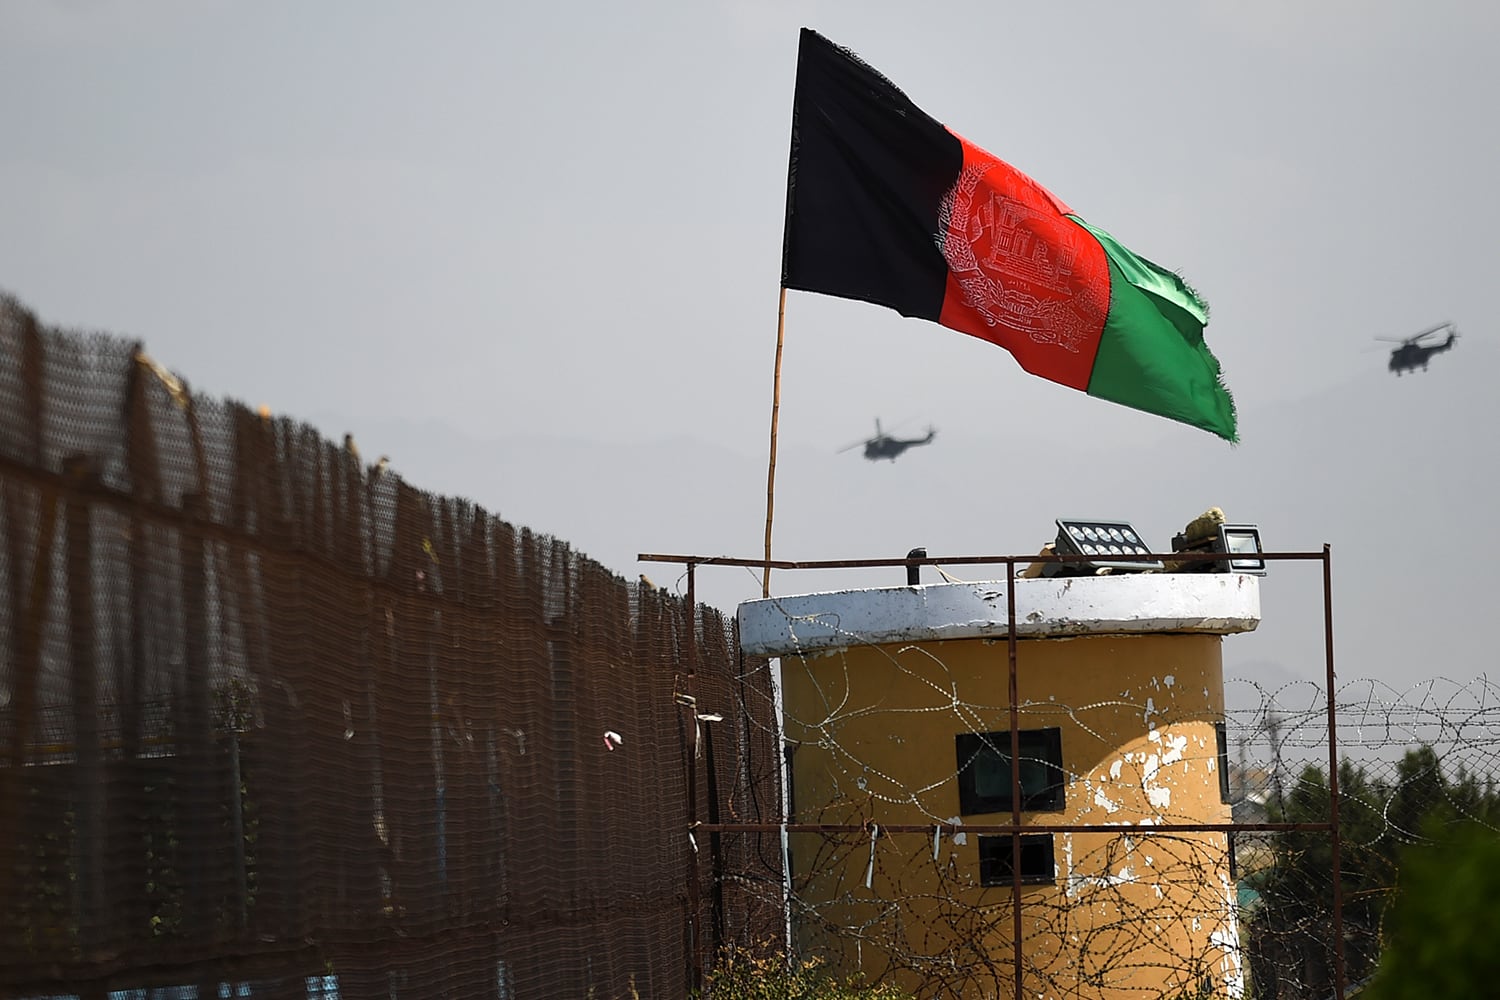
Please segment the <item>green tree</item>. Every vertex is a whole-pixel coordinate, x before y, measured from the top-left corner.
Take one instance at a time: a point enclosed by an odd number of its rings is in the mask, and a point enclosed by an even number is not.
[[[1410,998],[1474,998],[1494,996],[1500,977],[1500,905],[1500,835],[1492,828],[1470,822],[1449,828],[1439,817],[1423,829],[1435,837],[1402,853],[1400,889],[1387,922],[1386,946],[1376,975],[1360,1000],[1406,1000]]]
[[[1447,803],[1446,788],[1437,754],[1427,745],[1406,753],[1397,768],[1397,782],[1390,799],[1386,814],[1394,838],[1393,844],[1409,843],[1418,840],[1426,818]]]
[[[1249,925],[1252,976],[1256,997],[1295,998],[1329,995],[1335,983],[1332,841],[1325,830],[1304,830],[1279,835],[1274,841],[1273,865],[1256,883],[1263,902]],[[1372,972],[1379,953],[1380,922],[1388,890],[1394,883],[1395,869],[1387,850],[1383,807],[1388,790],[1360,767],[1346,760],[1339,766],[1341,870],[1346,979],[1354,982]],[[1310,765],[1300,775],[1283,805],[1269,810],[1272,822],[1326,823],[1331,815],[1331,792],[1324,770]]]
[[[1346,759],[1339,767],[1341,856],[1339,886],[1342,892],[1346,982],[1357,983],[1373,975],[1390,938],[1387,923],[1401,870],[1426,843],[1446,843],[1456,828],[1500,819],[1500,806],[1493,779],[1480,780],[1462,767],[1446,778],[1438,753],[1424,745],[1406,753],[1396,767],[1392,781],[1383,781]],[[1254,997],[1293,1000],[1331,996],[1335,980],[1332,846],[1325,830],[1289,831],[1273,840],[1273,864],[1252,881],[1263,902],[1247,925],[1252,991]],[[1269,819],[1295,823],[1327,822],[1332,798],[1323,769],[1307,766],[1282,803],[1270,806]]]

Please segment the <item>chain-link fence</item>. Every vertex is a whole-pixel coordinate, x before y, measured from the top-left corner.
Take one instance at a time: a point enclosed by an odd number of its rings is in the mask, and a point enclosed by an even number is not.
[[[1391,937],[1387,927],[1407,852],[1435,848],[1463,824],[1500,832],[1500,688],[1483,676],[1471,679],[1424,678],[1403,689],[1371,680],[1350,681],[1338,687],[1340,860],[1335,873],[1326,834],[1295,832],[1273,835],[1241,832],[1237,837],[1242,933],[1253,996],[1280,1000],[1317,1000],[1334,994],[1333,907],[1335,885],[1339,889],[1347,982],[1355,986],[1371,978]],[[1263,820],[1297,823],[1328,818],[1332,799],[1327,763],[1326,692],[1320,685],[1297,683],[1271,689],[1247,679],[1233,682],[1235,700],[1245,707],[1230,714],[1235,819],[1248,823]]]
[[[1329,1000],[1339,994],[1335,926],[1342,925],[1346,996],[1370,979],[1391,939],[1387,926],[1408,851],[1433,849],[1464,823],[1500,834],[1500,688],[1482,678],[1464,682],[1436,679],[1404,691],[1367,681],[1345,683],[1337,691],[1341,760],[1338,783],[1340,855],[1336,869],[1327,824],[1332,804],[1327,762],[1326,688],[1308,683],[1273,692],[1241,678],[1226,682],[1237,694],[1262,696],[1262,702],[1225,713],[1224,742],[1198,741],[1181,719],[1163,719],[1158,753],[1130,755],[1115,784],[1089,783],[1098,773],[1067,773],[1068,796],[1121,805],[1153,768],[1199,770],[1215,758],[1223,770],[1227,828],[1215,834],[1109,828],[1115,817],[1100,814],[1092,832],[1050,832],[1054,817],[1028,815],[1022,850],[1021,973],[1030,995],[1052,997],[1246,997],[1264,1000]],[[905,983],[923,997],[1009,997],[1013,992],[1010,836],[974,831],[987,819],[958,816],[961,807],[932,809],[926,829],[877,822],[892,802],[936,803],[933,790],[964,784],[962,760],[920,779],[894,782],[884,756],[877,759],[868,742],[852,735],[836,737],[819,767],[832,760],[842,789],[798,810],[792,836],[793,914],[803,943],[872,978]],[[837,715],[787,720],[787,729],[839,734],[855,716],[896,733],[911,703],[881,707],[852,700]],[[1099,721],[1105,706],[1049,703],[1023,705],[1020,725],[1030,732]],[[1005,714],[975,701],[945,709],[955,734],[1006,733]],[[1023,744],[1021,769],[1047,767],[1047,757]],[[1164,825],[1188,819],[1164,807],[1150,821]],[[1190,737],[1178,756],[1169,747],[1178,732]],[[1035,864],[1024,854],[1040,841]]]
[[[779,805],[779,752],[767,675],[754,660],[742,669],[731,621],[644,584],[628,584],[559,541],[516,528],[468,503],[419,492],[385,467],[290,420],[199,397],[129,342],[44,329],[12,299],[0,306],[0,995],[104,995],[128,989],[202,996],[681,996],[719,943],[768,941],[780,935],[780,901],[756,887],[780,882],[778,841],[752,837],[695,844],[686,834],[690,808],[720,819],[774,819]]]

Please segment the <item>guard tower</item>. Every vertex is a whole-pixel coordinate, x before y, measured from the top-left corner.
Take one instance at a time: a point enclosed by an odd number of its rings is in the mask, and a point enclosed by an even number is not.
[[[941,982],[940,995],[1009,996],[1015,990],[1016,890],[1020,892],[1021,977],[1027,997],[1232,997],[1242,992],[1230,843],[1224,831],[1152,833],[1154,826],[1228,823],[1221,644],[1225,635],[1256,629],[1260,618],[1259,576],[1234,572],[1159,572],[955,583],[817,593],[747,602],[737,612],[745,651],[780,658],[792,822],[842,826],[839,834],[796,833],[789,837],[794,935],[800,949],[826,954],[846,971],[913,984]],[[1020,824],[1037,829],[1021,836],[1017,878],[1010,834],[993,830],[1013,823],[1010,603],[1014,599]]]

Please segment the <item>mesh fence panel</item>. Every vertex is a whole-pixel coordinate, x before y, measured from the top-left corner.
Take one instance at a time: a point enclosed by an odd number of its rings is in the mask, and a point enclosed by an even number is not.
[[[1429,676],[1401,688],[1367,678],[1342,684],[1336,692],[1339,750],[1338,798],[1341,860],[1335,876],[1327,833],[1309,831],[1235,834],[1242,907],[1241,933],[1252,996],[1280,1000],[1320,1000],[1334,993],[1333,904],[1335,879],[1341,891],[1347,981],[1356,986],[1374,975],[1383,950],[1392,943],[1388,922],[1402,885],[1402,864],[1412,851],[1443,851],[1445,840],[1465,825],[1500,834],[1500,688],[1482,676],[1466,680]],[[1327,749],[1326,688],[1303,682],[1272,689],[1243,678],[1229,684],[1233,699],[1244,707],[1230,713],[1231,745],[1243,758],[1231,768],[1235,819],[1245,823],[1267,820],[1293,823],[1327,821],[1331,802]]]
[[[750,944],[779,934],[779,905],[744,885],[779,884],[779,853],[747,837],[697,845],[686,838],[689,764],[697,774],[691,799],[698,813],[774,821],[779,802],[774,706],[764,664],[740,664],[732,621],[647,586],[628,584],[559,541],[511,526],[467,502],[426,494],[304,425],[199,397],[128,342],[44,329],[14,300],[0,300],[0,877],[0,994],[342,996],[684,996],[695,966],[726,940]],[[696,713],[679,703],[684,687],[697,687]]]

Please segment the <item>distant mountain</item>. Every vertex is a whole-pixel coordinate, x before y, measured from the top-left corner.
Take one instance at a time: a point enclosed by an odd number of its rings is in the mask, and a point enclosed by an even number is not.
[[[1488,343],[1462,341],[1427,372],[1397,378],[1372,369],[1313,396],[1261,410],[1241,401],[1243,443],[1238,447],[1115,407],[1098,439],[1049,425],[1045,415],[999,414],[993,428],[944,427],[933,445],[881,463],[783,436],[778,467],[774,532],[776,557],[803,559],[898,557],[919,544],[935,556],[1034,552],[1055,534],[1054,518],[1074,514],[1130,518],[1154,545],[1167,550],[1172,535],[1207,506],[1222,506],[1231,520],[1257,522],[1268,550],[1316,551],[1331,542],[1338,665],[1344,676],[1472,676],[1497,662],[1483,624],[1492,611],[1500,522],[1490,509],[1500,478],[1494,441],[1500,409],[1489,387],[1500,357]],[[364,452],[390,454],[393,469],[422,488],[469,497],[511,522],[556,535],[629,579],[643,571],[659,585],[681,588],[681,568],[637,564],[640,551],[757,558],[762,552],[765,514],[765,453],[747,454],[685,434],[668,435],[644,428],[634,443],[612,444],[540,434],[487,438],[445,426],[388,420],[356,429]],[[1321,576],[1315,564],[1277,563],[1264,581],[1262,629],[1226,642],[1226,662],[1275,662],[1294,677],[1322,678],[1323,667]],[[905,571],[777,572],[772,583],[779,593],[901,583]],[[760,594],[759,571],[704,567],[696,580],[699,598],[728,610]],[[961,579],[995,577],[996,568],[953,566],[948,571]]]

